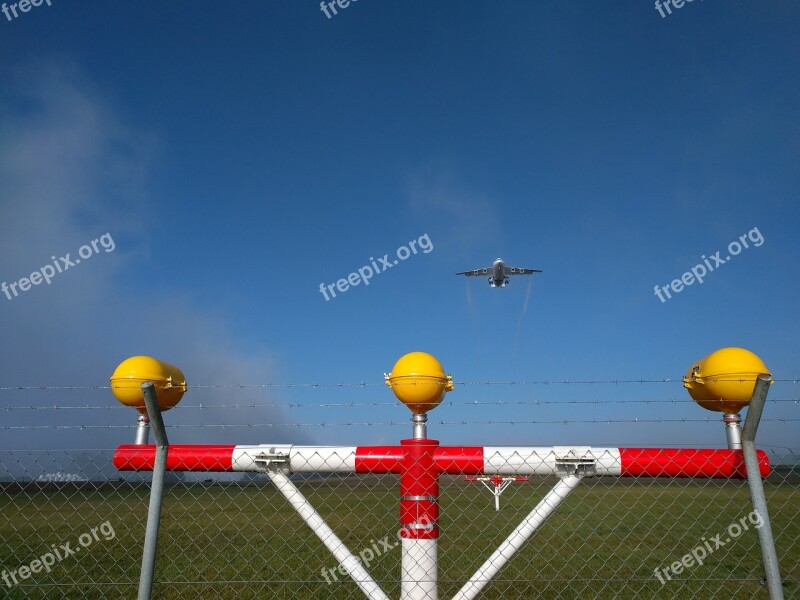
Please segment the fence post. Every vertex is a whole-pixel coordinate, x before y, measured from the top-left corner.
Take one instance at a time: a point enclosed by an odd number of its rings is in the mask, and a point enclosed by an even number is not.
[[[748,409],[742,434],[742,449],[747,471],[747,479],[750,490],[752,504],[754,509],[761,519],[763,524],[757,530],[770,600],[784,600],[783,592],[777,557],[766,500],[757,457],[755,443],[755,437],[762,414],[771,379],[769,375],[761,374],[757,378],[752,398]]]
[[[155,564],[157,552],[160,523],[168,449],[168,441],[156,393],[153,382],[146,382],[141,385],[148,414],[156,443],[155,461],[153,471],[145,539],[143,553],[138,594],[138,600],[151,600]]]

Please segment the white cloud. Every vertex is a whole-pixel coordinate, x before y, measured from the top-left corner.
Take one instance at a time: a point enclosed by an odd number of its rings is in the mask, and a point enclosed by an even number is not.
[[[267,352],[243,351],[223,323],[174,292],[164,297],[164,281],[160,282],[161,298],[155,301],[146,294],[145,283],[125,276],[126,266],[146,260],[147,234],[139,223],[152,201],[146,193],[148,174],[158,146],[155,136],[117,117],[109,102],[73,67],[51,63],[29,65],[21,76],[5,87],[0,120],[0,137],[4,140],[0,153],[0,281],[14,282],[69,251],[75,256],[78,247],[109,231],[117,245],[113,253],[101,253],[10,301],[0,294],[0,321],[4,352],[0,365],[0,385],[107,385],[109,375],[121,360],[135,354],[149,354],[180,366],[190,382],[217,383],[267,382],[274,376],[274,358]],[[77,391],[0,391],[0,406],[111,406],[108,410],[6,411],[3,425],[134,425],[135,411],[117,407],[109,389]],[[166,423],[240,424],[287,422],[289,416],[277,408],[232,411],[213,408],[222,404],[279,403],[272,392],[247,393],[213,388],[190,390],[182,403],[210,407],[202,410],[177,410],[167,413]],[[132,442],[133,433],[123,429],[6,429],[0,436],[4,448],[101,448]],[[217,443],[246,443],[261,435],[264,442],[307,439],[294,428],[281,430],[175,428],[172,442]]]
[[[406,188],[409,203],[413,211],[432,221],[441,222],[449,238],[460,245],[471,245],[475,240],[496,237],[501,234],[501,220],[497,214],[497,204],[481,193],[474,190],[459,176],[453,168],[438,164],[431,164],[416,170],[407,177]]]

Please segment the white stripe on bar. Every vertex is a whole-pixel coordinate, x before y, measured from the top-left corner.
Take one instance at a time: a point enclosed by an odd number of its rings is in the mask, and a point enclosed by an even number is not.
[[[295,473],[355,473],[355,446],[309,446],[262,444],[260,445],[239,445],[234,448],[232,458],[232,471],[263,471],[263,459],[277,456],[288,457],[290,472]]]
[[[484,448],[484,474],[489,475],[554,475],[563,473],[557,469],[557,459],[564,459],[568,461],[582,458],[594,461],[595,465],[593,473],[599,476],[620,475],[621,471],[620,453],[618,448],[594,448],[583,446],[531,447],[490,446]]]

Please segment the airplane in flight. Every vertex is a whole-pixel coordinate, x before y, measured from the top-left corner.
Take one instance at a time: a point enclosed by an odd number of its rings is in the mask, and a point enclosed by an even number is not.
[[[512,267],[506,266],[501,258],[497,258],[493,263],[492,266],[458,273],[456,275],[464,275],[468,277],[475,276],[488,276],[489,285],[493,288],[500,287],[504,287],[509,284],[510,280],[509,275],[529,275],[542,272],[541,270]]]

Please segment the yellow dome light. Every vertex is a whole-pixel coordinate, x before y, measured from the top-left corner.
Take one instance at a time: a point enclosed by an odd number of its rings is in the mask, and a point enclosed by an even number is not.
[[[426,352],[411,352],[401,357],[395,364],[390,374],[386,375],[386,383],[392,390],[398,399],[417,415],[423,414],[440,404],[446,393],[454,389],[452,377],[445,374],[442,366],[436,358]]]
[[[746,349],[735,347],[721,348],[693,364],[683,379],[683,384],[688,390],[690,395],[700,406],[709,410],[732,414],[738,413],[749,404],[754,390],[756,380],[759,374],[771,375],[765,364],[757,355]]]
[[[186,380],[181,370],[172,365],[147,356],[134,356],[123,361],[116,369],[110,378],[112,392],[121,404],[135,408],[142,414],[147,414],[141,387],[142,384],[149,381],[154,384],[160,409],[164,412],[175,406],[181,399],[187,388]]]

